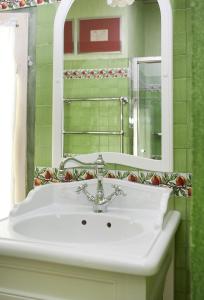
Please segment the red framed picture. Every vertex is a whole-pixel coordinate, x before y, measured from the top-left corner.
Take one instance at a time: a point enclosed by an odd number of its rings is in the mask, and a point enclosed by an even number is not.
[[[65,55],[67,53],[73,53],[73,34],[72,21],[65,21],[64,30],[64,51]]]
[[[78,49],[79,53],[102,52],[115,52],[121,51],[120,30],[120,18],[105,18],[101,19],[94,19],[80,20],[79,25],[79,40]]]

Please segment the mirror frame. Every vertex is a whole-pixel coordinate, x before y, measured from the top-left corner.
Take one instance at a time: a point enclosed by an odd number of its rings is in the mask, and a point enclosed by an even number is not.
[[[162,97],[161,104],[162,126],[162,160],[156,160],[122,153],[108,152],[101,152],[106,163],[114,163],[148,170],[169,172],[173,171],[173,22],[171,0],[157,0],[160,9],[161,17],[161,87],[162,85],[161,92]],[[64,25],[67,14],[75,0],[62,0],[59,5],[56,14],[54,24],[53,49],[53,98],[52,121],[52,167],[58,167],[63,157],[63,144],[62,131],[63,109],[63,90],[64,84],[63,79],[64,59],[63,61],[64,53]],[[92,154],[88,154],[78,155],[79,158],[87,162],[93,162],[99,153],[94,153]]]

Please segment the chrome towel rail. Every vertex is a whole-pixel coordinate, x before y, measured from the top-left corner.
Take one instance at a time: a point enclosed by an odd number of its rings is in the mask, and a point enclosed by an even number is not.
[[[112,131],[64,131],[63,134],[84,134],[99,135],[122,135],[125,133],[122,131],[118,132],[114,131],[116,132]]]
[[[123,97],[123,96],[121,97],[105,97],[87,98],[89,97],[85,98],[64,98],[64,102],[66,103],[69,103],[77,101],[120,101],[124,103],[128,103],[128,97]]]
[[[65,98],[63,99],[65,104],[71,104],[72,102],[95,101],[119,101],[120,105],[120,131],[67,131],[65,130],[62,132],[63,136],[66,135],[75,135],[73,134],[83,135],[87,134],[88,135],[116,135],[120,136],[120,150],[123,154],[124,150],[124,139],[123,141],[124,135],[124,116],[123,105],[128,103],[128,97],[123,96],[121,97],[102,97],[88,98],[90,97],[82,98]]]

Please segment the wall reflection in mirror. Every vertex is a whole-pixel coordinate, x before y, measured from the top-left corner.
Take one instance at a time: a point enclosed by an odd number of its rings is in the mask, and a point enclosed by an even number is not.
[[[147,158],[161,159],[161,140],[162,136],[161,123],[161,23],[159,7],[157,1],[135,1],[133,5],[122,8],[112,8],[103,0],[89,0],[90,4],[87,8],[85,0],[77,0],[73,4],[66,18],[70,21],[71,27],[65,30],[65,45],[68,33],[72,35],[72,46],[64,56],[64,104],[63,137],[63,156],[99,152],[117,152],[131,154]]]

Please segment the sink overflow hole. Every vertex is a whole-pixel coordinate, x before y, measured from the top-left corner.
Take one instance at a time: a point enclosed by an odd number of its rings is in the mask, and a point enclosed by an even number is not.
[[[82,222],[82,225],[86,225],[87,223],[87,221],[86,220],[82,220],[81,224]]]
[[[111,223],[109,221],[107,224],[108,229],[109,228],[111,227]]]

